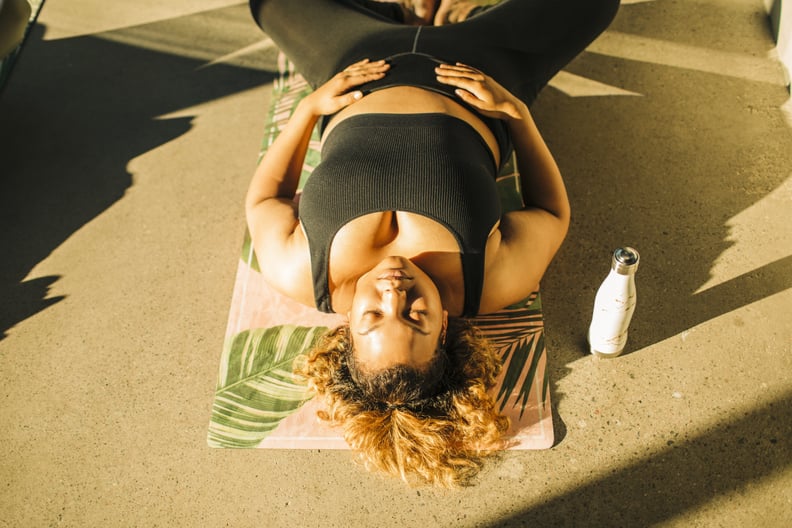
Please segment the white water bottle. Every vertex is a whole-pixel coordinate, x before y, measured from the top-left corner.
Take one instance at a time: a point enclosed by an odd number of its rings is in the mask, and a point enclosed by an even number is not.
[[[635,308],[637,298],[635,284],[635,275],[639,261],[639,254],[634,248],[624,247],[616,250],[613,255],[610,272],[599,288],[596,295],[591,323],[588,334],[588,340],[591,353],[601,357],[615,357],[621,354],[626,344],[629,324]]]

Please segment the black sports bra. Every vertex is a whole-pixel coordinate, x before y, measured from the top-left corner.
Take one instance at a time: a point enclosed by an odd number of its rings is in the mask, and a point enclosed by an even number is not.
[[[460,248],[465,292],[463,315],[472,316],[478,312],[483,284],[485,248],[490,232],[502,214],[496,182],[497,168],[490,150],[478,132],[462,119],[439,113],[416,114],[365,114],[352,116],[339,123],[326,137],[322,151],[322,160],[305,184],[299,206],[299,216],[309,244],[316,306],[321,311],[332,312],[329,278],[329,259],[332,242],[339,229],[353,219],[373,212],[402,211],[423,215],[440,223],[452,233]]]

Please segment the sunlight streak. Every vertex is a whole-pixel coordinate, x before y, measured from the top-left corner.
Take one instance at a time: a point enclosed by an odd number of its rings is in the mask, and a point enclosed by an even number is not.
[[[233,63],[237,59],[252,54],[259,53],[263,51],[276,49],[276,45],[271,38],[268,37],[263,40],[216,58],[210,61],[200,68],[207,67],[223,63]]]
[[[561,71],[552,78],[548,85],[553,87],[570,97],[611,96],[643,96],[641,94],[596,81],[564,71]]]
[[[104,0],[80,0],[79,9],[75,8],[74,2],[48,2],[42,12],[41,22],[46,25],[47,29],[44,40],[56,40],[78,37],[126,29],[161,22],[239,5],[239,0],[203,0],[198,3],[187,0],[171,0],[164,2],[157,0],[140,0],[136,2],[108,2]],[[91,16],[85,16],[86,11]]]
[[[768,222],[768,218],[783,218],[788,216],[789,206],[792,201],[792,175],[775,189],[758,201],[729,220],[727,224],[730,232],[726,240],[732,244],[720,254],[714,263],[710,272],[710,279],[694,292],[697,294],[776,261],[792,254],[792,222]]]
[[[723,51],[645,37],[612,31],[606,31],[588,47],[587,51],[618,58],[738,78],[750,81],[785,86],[785,78],[782,66],[771,51],[766,57],[755,57],[750,55]]]

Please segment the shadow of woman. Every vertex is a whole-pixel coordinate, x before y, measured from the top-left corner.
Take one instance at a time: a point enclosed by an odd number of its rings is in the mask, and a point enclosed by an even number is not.
[[[97,35],[50,41],[43,40],[45,28],[39,25],[31,32],[23,55],[0,103],[0,140],[2,171],[0,182],[0,249],[5,257],[0,262],[0,340],[12,326],[64,298],[48,296],[48,289],[59,277],[55,275],[26,279],[32,269],[77,230],[121,198],[133,182],[126,166],[132,159],[191,130],[191,118],[157,120],[158,116],[269,82],[273,75],[262,68],[246,68],[220,64],[207,67],[205,61],[115,42]],[[167,30],[167,24],[179,21],[160,22],[154,30]],[[250,23],[253,38],[261,39]]]

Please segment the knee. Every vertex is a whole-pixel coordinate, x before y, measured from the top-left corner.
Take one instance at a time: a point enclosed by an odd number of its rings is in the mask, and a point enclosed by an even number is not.
[[[275,7],[279,4],[283,5],[288,4],[288,0],[279,1],[277,0],[249,0],[250,11],[253,18],[259,26],[263,29],[263,24],[273,18],[273,14],[270,8]]]
[[[589,11],[587,17],[596,34],[603,32],[611,23],[615,17],[620,6],[620,0],[586,0],[585,4]]]
[[[620,0],[599,0],[600,10],[603,15],[603,18],[607,21],[605,27],[611,23],[617,13],[620,6]]]
[[[0,59],[11,53],[22,40],[24,36],[25,31],[31,11],[30,6],[26,0],[12,0],[4,2],[0,0]]]

